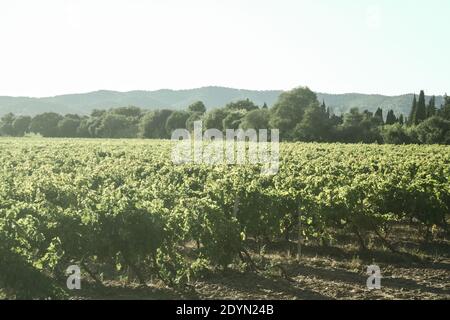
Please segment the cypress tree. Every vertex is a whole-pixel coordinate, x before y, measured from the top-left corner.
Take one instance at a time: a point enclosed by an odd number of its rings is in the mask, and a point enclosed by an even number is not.
[[[322,111],[325,113],[327,112],[327,108],[324,99],[321,106]]]
[[[398,119],[398,123],[402,125],[403,125],[405,121],[404,122],[404,118],[403,114],[400,114],[399,118]]]
[[[387,112],[386,123],[387,125],[391,125],[397,122],[397,119],[395,115],[393,110],[389,110],[388,114]]]
[[[381,117],[382,119],[383,115],[383,110],[380,108],[378,108],[375,113],[376,118],[377,117]]]
[[[434,116],[436,113],[435,96],[431,97],[431,98],[427,107],[427,118]]]
[[[376,119],[377,117],[381,124],[385,123],[384,122],[383,117],[383,110],[380,108],[378,108],[375,113],[374,116]]]
[[[427,116],[426,106],[425,99],[425,95],[423,89],[420,93],[419,98],[417,105],[417,107],[415,119],[415,124],[417,124],[425,120],[426,120]]]
[[[447,120],[450,120],[450,97],[447,96],[447,94],[445,94],[444,99],[444,103],[441,107],[438,113],[440,117],[441,117]]]
[[[412,107],[410,114],[408,118],[408,124],[412,125],[416,124],[416,119],[415,121],[417,109],[417,101],[415,93],[414,96]]]

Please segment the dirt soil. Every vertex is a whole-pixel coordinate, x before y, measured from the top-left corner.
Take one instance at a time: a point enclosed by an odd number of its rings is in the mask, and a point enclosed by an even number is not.
[[[74,299],[236,299],[240,300],[251,299],[261,300],[270,299],[280,300],[329,299],[450,299],[450,259],[447,243],[433,248],[435,254],[418,256],[407,253],[392,253],[387,250],[377,251],[361,251],[354,249],[307,247],[300,261],[283,254],[266,254],[263,260],[282,267],[268,268],[264,271],[254,272],[231,269],[223,271],[208,271],[192,283],[189,292],[179,292],[159,284],[150,284],[142,286],[111,282],[106,282],[105,288],[89,288],[80,296]],[[368,276],[366,272],[369,264],[376,264],[381,268],[381,290],[368,290],[366,283]],[[436,248],[443,250],[438,252]]]

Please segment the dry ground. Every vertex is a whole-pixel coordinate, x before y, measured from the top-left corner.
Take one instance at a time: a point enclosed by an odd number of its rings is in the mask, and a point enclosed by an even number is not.
[[[252,272],[237,267],[226,270],[210,270],[205,272],[192,282],[190,290],[181,292],[166,287],[157,283],[140,286],[128,283],[106,282],[104,288],[87,286],[76,299],[234,299],[394,299],[450,299],[450,241],[443,239],[425,243],[409,229],[402,228],[392,233],[396,237],[388,239],[396,245],[399,252],[395,253],[386,248],[375,239],[368,239],[370,249],[362,250],[350,243],[338,246],[322,246],[310,244],[304,247],[303,254],[299,262],[288,254],[289,245],[281,244],[268,249],[264,255],[256,254],[252,255],[256,264],[265,265],[264,271]],[[381,290],[368,290],[366,286],[367,274],[367,265],[377,264],[382,272]],[[339,243],[346,242],[343,236]],[[282,267],[267,267],[269,264]]]

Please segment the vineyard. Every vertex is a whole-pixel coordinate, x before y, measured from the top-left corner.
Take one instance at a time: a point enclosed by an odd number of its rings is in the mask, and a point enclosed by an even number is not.
[[[143,285],[157,282],[181,292],[192,290],[192,284],[207,272],[235,270],[264,277],[275,274],[292,281],[289,266],[282,261],[301,261],[303,255],[314,254],[325,248],[346,244],[356,246],[360,252],[372,252],[382,248],[403,262],[407,251],[392,237],[403,227],[421,236],[411,242],[447,244],[450,209],[450,146],[404,146],[284,143],[280,145],[280,167],[277,175],[262,176],[260,165],[209,165],[195,164],[173,165],[170,156],[172,145],[170,141],[70,139],[0,138],[0,295],[16,298],[69,298],[73,293],[67,290],[65,269],[71,265],[80,265],[85,280],[95,286],[103,286],[110,281],[128,281]],[[277,260],[270,257],[280,253],[286,258]],[[449,268],[443,267],[448,276]]]

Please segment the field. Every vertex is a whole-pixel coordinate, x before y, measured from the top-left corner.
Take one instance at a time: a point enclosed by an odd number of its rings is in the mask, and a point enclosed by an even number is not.
[[[450,247],[448,226],[450,210],[450,147],[282,143],[281,148],[280,171],[274,177],[261,175],[260,165],[229,165],[211,166],[203,164],[174,165],[170,159],[172,145],[169,141],[12,138],[1,138],[0,144],[0,297],[53,299],[120,298],[159,299],[163,298],[310,299],[450,299]],[[82,273],[82,289],[70,291],[66,287],[66,268],[71,265],[80,266]],[[381,290],[368,290],[366,268],[374,264],[380,266],[382,277]]]

